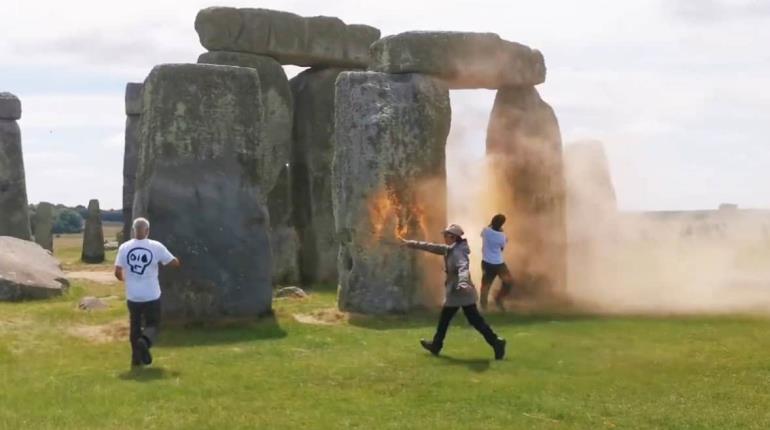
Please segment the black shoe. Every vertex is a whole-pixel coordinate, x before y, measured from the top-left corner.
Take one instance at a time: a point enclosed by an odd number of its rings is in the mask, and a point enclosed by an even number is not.
[[[499,337],[493,346],[495,358],[497,360],[501,360],[505,357],[506,345],[506,340]]]
[[[149,349],[149,346],[147,341],[144,337],[140,337],[136,342],[140,359],[142,364],[147,365],[151,364],[153,359]]]
[[[441,349],[441,347],[437,347],[433,342],[428,341],[424,339],[421,339],[420,342],[421,346],[435,356],[438,356]]]

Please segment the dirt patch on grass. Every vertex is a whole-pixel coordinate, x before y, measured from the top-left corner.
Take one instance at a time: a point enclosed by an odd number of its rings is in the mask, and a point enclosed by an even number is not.
[[[349,313],[342,312],[335,308],[328,308],[314,311],[310,313],[302,314],[293,314],[293,318],[297,321],[304,324],[325,325],[337,325],[346,323],[349,319]]]
[[[74,279],[83,279],[99,283],[106,284],[110,284],[118,282],[113,273],[108,271],[95,270],[93,271],[77,270],[79,271],[72,271],[66,273],[67,278]]]
[[[118,320],[107,324],[99,325],[80,325],[73,327],[68,330],[70,334],[76,337],[82,338],[95,343],[107,343],[127,340],[129,331],[128,321],[124,320]]]

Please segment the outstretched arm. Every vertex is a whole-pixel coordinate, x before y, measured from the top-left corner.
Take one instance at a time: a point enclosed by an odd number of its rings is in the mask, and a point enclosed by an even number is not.
[[[424,251],[440,255],[445,255],[448,249],[448,245],[426,242],[418,241],[401,239],[404,246],[406,246],[410,248]]]

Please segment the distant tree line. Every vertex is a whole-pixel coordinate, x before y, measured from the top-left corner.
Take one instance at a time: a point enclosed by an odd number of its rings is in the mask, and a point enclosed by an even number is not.
[[[54,219],[52,231],[54,234],[75,233],[83,232],[84,222],[88,212],[87,208],[81,205],[74,207],[70,207],[59,204],[54,206],[53,215]],[[122,210],[101,210],[102,222],[123,222]],[[36,205],[29,205],[30,220],[34,230],[34,216],[36,212]]]

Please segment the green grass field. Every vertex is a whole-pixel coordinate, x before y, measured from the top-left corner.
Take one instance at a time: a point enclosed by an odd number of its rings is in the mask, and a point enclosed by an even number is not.
[[[442,357],[433,357],[419,349],[418,338],[432,335],[435,315],[419,314],[408,317],[335,319],[333,288],[319,288],[307,299],[275,300],[275,318],[217,327],[165,327],[153,366],[137,372],[129,372],[129,346],[126,340],[126,311],[121,299],[111,301],[110,309],[88,313],[75,308],[82,295],[122,295],[121,286],[76,281],[67,296],[47,302],[0,303],[0,428],[6,429],[172,429],[297,429],[604,429],[770,429],[770,319],[744,317],[655,318],[540,315],[493,315],[489,318],[494,328],[509,340],[509,356],[502,362],[491,361],[491,351],[461,317],[455,319]],[[67,255],[73,251],[60,246],[56,254]]]

